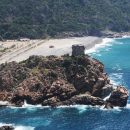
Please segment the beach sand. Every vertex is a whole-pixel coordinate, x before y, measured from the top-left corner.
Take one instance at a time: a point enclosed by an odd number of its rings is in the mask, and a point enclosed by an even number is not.
[[[8,52],[4,54],[0,57],[0,63],[11,62],[11,61],[15,61],[19,62],[20,61],[25,60],[30,57],[28,56],[35,55],[44,55],[42,56],[54,55],[61,56],[59,55],[70,54],[71,56],[72,50],[72,45],[77,44],[81,44],[85,46],[86,50],[88,50],[95,46],[96,45],[101,43],[102,42],[102,38],[97,37],[93,37],[89,36],[89,37],[70,38],[62,39],[58,39],[40,40],[31,40],[25,44],[22,41],[22,46],[16,48],[11,50],[11,48],[9,52]],[[18,46],[19,45],[17,41],[13,41],[14,44]],[[6,45],[7,47],[9,43],[5,42],[6,43]],[[4,42],[2,43],[3,45],[4,43]],[[52,46],[52,48],[49,47]],[[12,46],[12,41],[11,44]]]

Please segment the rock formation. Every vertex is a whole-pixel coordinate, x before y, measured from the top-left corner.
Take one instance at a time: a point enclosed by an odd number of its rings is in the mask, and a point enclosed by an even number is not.
[[[90,57],[90,56],[86,55],[70,56],[66,55],[61,57],[51,56],[46,57],[38,56],[32,56],[28,59],[22,62],[18,63],[14,62],[2,64],[0,66],[0,100],[5,101],[9,101],[13,105],[22,106],[25,100],[27,103],[35,105],[36,104],[41,104],[44,106],[48,105],[53,107],[61,105],[72,105],[76,104],[93,105],[103,105],[107,104],[106,108],[110,103],[111,107],[118,106],[123,107],[126,105],[128,97],[128,91],[121,87],[113,91],[113,86],[110,82],[107,75],[104,71],[104,65],[99,61]],[[106,101],[102,100],[107,96],[111,94],[110,98]]]
[[[127,105],[128,95],[129,97],[128,92],[124,87],[120,86],[119,86],[112,92],[110,97],[107,101],[106,107],[110,106],[114,106],[125,107]]]
[[[11,126],[2,126],[1,128],[0,126],[0,130],[13,130],[15,129]]]

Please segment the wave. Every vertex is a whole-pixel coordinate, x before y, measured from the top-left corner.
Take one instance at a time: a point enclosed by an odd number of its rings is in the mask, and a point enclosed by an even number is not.
[[[111,73],[109,76],[111,83],[116,86],[117,85],[122,85],[123,83],[123,73]]]
[[[110,111],[108,110],[117,111],[121,111],[122,108],[118,107],[114,107],[113,109],[105,109],[105,108],[104,104],[103,106],[97,106],[99,105],[94,106],[88,105],[72,105],[66,106],[68,105],[63,105],[61,106],[57,106],[56,109],[66,109],[70,108],[68,109],[74,108],[78,110],[80,114],[81,113],[82,113],[89,109],[96,109],[103,110],[107,111],[105,110]],[[21,107],[15,107],[11,106],[13,107],[10,106],[10,108],[17,109],[23,109],[24,108],[30,111],[30,110],[35,109],[40,109],[53,108],[51,106],[47,106],[37,105],[31,105],[26,103],[28,102],[25,101],[23,106]],[[129,109],[130,109],[130,104],[127,104],[126,108]],[[105,102],[110,96],[111,95],[108,96],[105,98],[104,99]],[[9,124],[4,124],[7,125],[11,125]],[[1,127],[1,123],[0,125]],[[16,130],[18,130],[17,128]],[[22,130],[21,128],[20,130]]]
[[[122,71],[122,67],[121,69],[120,65],[116,64],[112,69],[112,70],[117,71]]]
[[[7,101],[0,101],[0,105],[8,105],[10,103]]]
[[[85,51],[86,54],[90,54],[98,51],[98,49],[103,48],[107,46],[112,46],[112,44],[115,40],[111,38],[104,38],[102,42],[103,43],[97,44],[93,47],[90,49]]]
[[[126,35],[125,35],[121,38],[130,38],[130,36]]]
[[[36,128],[29,126],[15,126],[15,128],[14,126],[15,130],[34,130]]]
[[[130,109],[130,104],[128,103],[126,107],[128,109]]]
[[[116,111],[114,112],[118,111],[118,112],[122,111],[122,108],[118,107],[114,107],[113,109],[107,109],[106,110],[105,105],[101,106],[95,105],[97,106],[85,105],[73,105],[69,106],[61,106],[56,108],[74,108],[78,110],[79,112],[79,114],[81,114],[91,109],[91,110],[95,110],[108,111]]]
[[[22,108],[34,108],[32,107],[39,108],[43,106],[40,104],[38,105],[34,105],[28,104],[26,100],[25,100],[23,105]]]
[[[6,106],[12,109],[22,109],[27,108],[28,109],[39,108],[43,108],[43,106],[41,104],[35,105],[28,104],[26,100],[25,100],[23,105],[21,106],[23,107],[10,106],[12,105],[8,106]],[[48,107],[47,105],[46,107]]]
[[[105,101],[110,98],[111,94],[108,95],[108,96],[103,99]]]

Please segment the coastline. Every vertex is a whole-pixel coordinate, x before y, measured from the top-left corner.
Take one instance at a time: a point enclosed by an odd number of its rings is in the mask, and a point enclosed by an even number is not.
[[[73,108],[77,110],[78,110],[79,114],[81,114],[85,112],[87,111],[85,110],[90,110],[90,108],[92,112],[92,110],[97,111],[98,111],[99,114],[100,110],[102,112],[105,111],[107,111],[107,113],[111,112],[114,113],[128,111],[130,109],[130,105],[129,102],[123,110],[122,107],[115,107],[112,109],[111,110],[108,106],[108,110],[107,108],[103,108],[105,107],[103,106],[98,105],[100,106],[95,105],[97,106],[85,105],[69,105],[71,106],[64,105],[58,106],[52,110],[56,110],[56,111],[60,109],[61,111],[61,109],[65,110],[63,109],[69,109],[67,108],[71,109]],[[22,111],[22,110],[24,111],[25,110],[30,111],[34,110],[33,111],[41,110],[41,111],[46,108],[49,109],[47,108],[51,109],[53,107],[38,105],[32,105],[27,103],[25,99],[24,105],[23,103],[22,107],[7,106],[7,110],[8,109],[11,111],[19,110]],[[11,122],[8,122],[11,124],[5,124],[2,122],[1,121],[1,126],[8,126],[14,128],[15,130],[20,129],[24,130],[25,129],[31,130],[35,129],[36,125],[35,127],[32,127],[33,125],[28,126],[24,126],[22,123],[21,127],[19,124],[21,123],[17,124],[16,122],[16,124]],[[111,39],[105,39],[107,38],[101,40],[103,41],[101,43],[100,41],[98,45],[98,42],[93,46],[89,48],[88,46],[88,50],[92,50],[92,51],[101,47],[103,47],[103,45],[106,46],[110,43],[107,42],[111,42]],[[104,112],[105,114],[106,116],[106,113]],[[5,110],[6,112],[6,107]],[[105,100],[104,98],[103,100]],[[18,114],[20,114],[19,112]],[[5,120],[4,122],[6,122]]]
[[[96,51],[98,48],[106,46],[108,43],[112,42],[113,39],[124,38],[126,38],[130,37],[130,32],[124,32],[120,33],[108,31],[109,32],[105,31],[107,32],[102,32],[102,34],[99,38],[99,36],[86,36],[82,35],[77,37],[74,36],[76,35],[72,35],[65,37],[58,37],[47,39],[36,39],[34,40],[30,39],[27,41],[9,40],[4,41],[0,41],[0,64],[13,61],[19,62],[28,58],[32,55],[40,55],[45,56],[54,55],[59,56],[72,53],[71,47],[76,44],[80,44],[84,45],[86,49],[85,53],[88,54],[89,54]],[[7,48],[7,51],[3,52],[1,52],[1,47],[3,44],[5,51]]]

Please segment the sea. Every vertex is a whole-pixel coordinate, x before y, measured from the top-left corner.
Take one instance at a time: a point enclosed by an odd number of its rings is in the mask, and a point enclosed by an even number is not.
[[[66,106],[62,106],[57,108],[43,107],[40,105],[34,106],[30,105],[25,102],[23,106],[24,107],[19,108],[11,107],[4,108],[0,108],[0,126],[7,125],[9,125],[14,126],[15,130],[130,130],[130,100],[129,98],[128,103],[128,104],[125,108],[121,108],[117,107],[111,110],[103,109],[103,107],[96,106],[94,107],[82,105],[77,105],[68,107]],[[90,55],[95,58],[99,59],[104,64],[105,68],[105,70],[109,76],[109,77],[114,85],[124,85],[129,91],[130,89],[130,38],[128,37],[124,37],[122,38],[114,39],[104,38],[102,44],[97,45],[93,48],[89,50],[86,50],[86,53]]]

